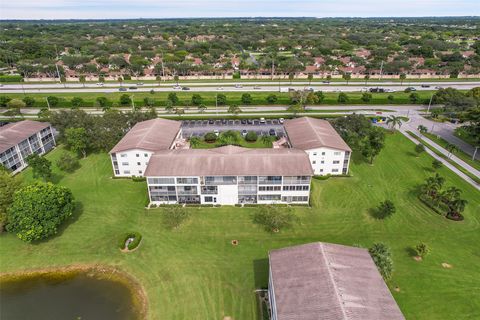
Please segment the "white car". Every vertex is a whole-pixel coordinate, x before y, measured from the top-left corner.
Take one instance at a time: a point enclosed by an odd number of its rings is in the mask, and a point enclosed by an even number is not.
[[[95,84],[98,86],[104,86],[104,83],[98,82],[100,83]]]
[[[216,136],[219,136],[219,130],[216,129],[213,131]]]
[[[266,122],[265,118],[260,118],[260,123],[263,124]]]
[[[182,87],[178,85],[174,85],[176,86],[173,86],[173,89],[177,90],[181,90],[182,88]]]
[[[279,123],[282,124],[284,123],[284,118],[279,118]]]
[[[236,88],[242,88],[244,87],[240,84],[236,84],[235,87]]]
[[[223,87],[218,87],[217,90],[224,90]]]

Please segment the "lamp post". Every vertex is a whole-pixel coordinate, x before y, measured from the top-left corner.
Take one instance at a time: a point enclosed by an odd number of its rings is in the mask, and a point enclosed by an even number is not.
[[[48,109],[49,111],[50,109],[50,104],[48,100],[48,97],[45,98],[47,103]]]
[[[132,93],[131,97],[132,107],[132,111],[135,111],[134,96]]]
[[[433,98],[433,93],[430,99],[427,111],[427,115],[430,111],[430,110]]]
[[[472,157],[472,161],[475,161],[476,154],[479,147],[480,146],[476,146]]]

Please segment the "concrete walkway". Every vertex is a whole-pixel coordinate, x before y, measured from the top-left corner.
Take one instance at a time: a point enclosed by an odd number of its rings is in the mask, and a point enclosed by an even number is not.
[[[459,176],[478,190],[480,191],[480,185],[478,184],[468,176],[451,164],[449,162],[432,151],[427,147],[426,146],[425,151],[435,159],[439,160],[443,165],[451,170]],[[405,130],[400,130],[401,133],[410,140],[416,144],[418,144],[421,142],[416,139],[408,134]],[[442,148],[440,147],[441,150],[437,149],[438,145],[434,149],[436,149],[446,155],[444,152],[448,152]],[[426,140],[426,142],[430,143],[430,141],[428,141],[423,137],[421,138]],[[472,168],[474,170],[478,173],[478,171]],[[433,148],[433,143],[432,146]]]

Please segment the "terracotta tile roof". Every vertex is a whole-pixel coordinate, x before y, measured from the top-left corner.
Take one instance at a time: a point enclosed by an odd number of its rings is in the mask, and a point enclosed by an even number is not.
[[[316,242],[307,244],[270,251],[269,260],[278,320],[401,320],[405,319],[366,249],[357,248],[334,244]]]
[[[134,149],[139,149],[151,151],[155,151],[169,149],[173,143],[180,129],[181,123],[178,121],[169,120],[160,118],[157,118],[137,123],[118,143],[109,153],[114,153]]]
[[[293,149],[252,149],[233,146],[225,146],[212,149],[188,149],[166,150],[158,151],[150,158],[149,163],[144,175],[148,177],[157,176],[206,176],[253,175],[298,176],[303,175],[312,177],[313,173],[308,156],[304,151]]]
[[[284,125],[292,147],[303,150],[316,149],[314,148],[326,147],[340,150],[351,151],[350,147],[342,139],[329,122],[325,120],[306,117],[303,117],[285,121]]]
[[[0,153],[1,153],[16,145],[41,130],[50,126],[50,124],[45,122],[40,122],[28,120],[23,121],[10,123],[6,125],[0,127]]]

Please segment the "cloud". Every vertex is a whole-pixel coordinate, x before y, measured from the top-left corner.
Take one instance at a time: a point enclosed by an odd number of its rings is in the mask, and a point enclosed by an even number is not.
[[[133,1],[129,0],[19,0],[12,1],[0,0],[0,19],[74,19],[133,18],[214,17],[265,16],[310,16],[323,17],[346,16],[430,16],[471,15],[480,13],[480,0],[405,0],[401,1],[385,0],[280,0],[140,0]]]

